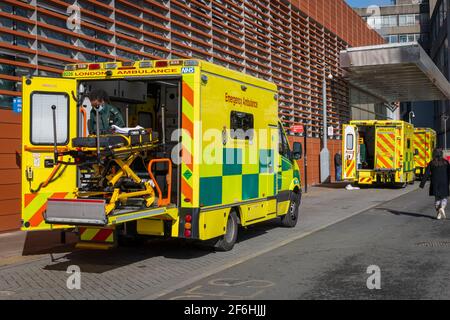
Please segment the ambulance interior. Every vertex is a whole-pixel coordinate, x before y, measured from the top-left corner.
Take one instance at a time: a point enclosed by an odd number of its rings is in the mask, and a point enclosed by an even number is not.
[[[84,95],[82,106],[86,109],[86,124],[90,120],[92,107],[86,94],[96,89],[102,89],[106,91],[112,104],[120,111],[127,128],[132,128],[139,126],[151,132],[153,140],[158,139],[158,147],[151,151],[150,159],[167,158],[172,159],[172,152],[182,138],[176,136],[172,139],[173,132],[181,127],[180,112],[181,107],[180,86],[180,81],[176,79],[154,80],[149,81],[135,80],[86,81],[81,84],[80,90]],[[152,171],[164,197],[167,197],[168,185],[167,181],[168,163],[156,163]],[[172,161],[171,196],[171,203],[179,206],[179,188],[178,184],[179,166]],[[140,159],[136,159],[130,168],[142,179],[150,179],[146,163]],[[84,131],[80,127],[80,135]]]
[[[358,168],[364,170],[374,170],[375,162],[375,126],[358,126],[358,148],[360,163],[358,164]]]

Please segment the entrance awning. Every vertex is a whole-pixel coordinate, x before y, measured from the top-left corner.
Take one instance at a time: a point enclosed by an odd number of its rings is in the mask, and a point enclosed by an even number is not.
[[[421,46],[417,43],[407,43],[405,44],[389,44],[364,47],[350,48],[341,52],[340,59],[341,67],[346,71],[345,78],[351,85],[364,92],[375,97],[376,102],[403,102],[445,100],[450,100],[450,84]]]

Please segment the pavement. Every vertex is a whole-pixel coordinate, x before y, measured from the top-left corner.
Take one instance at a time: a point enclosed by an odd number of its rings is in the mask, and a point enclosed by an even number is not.
[[[294,241],[282,247],[203,279],[162,297],[161,299],[198,300],[225,299],[274,300],[333,299],[359,299],[370,300],[425,299],[429,300],[450,299],[450,221],[437,221],[432,199],[427,191],[416,190],[394,200],[387,202],[299,240]],[[372,276],[379,271],[378,285]]]
[[[291,229],[281,228],[278,219],[241,230],[235,248],[229,252],[215,252],[178,239],[166,240],[152,240],[140,245],[129,247],[122,247],[109,251],[97,251],[75,250],[73,244],[75,240],[72,235],[68,235],[68,244],[59,246],[59,233],[46,234],[38,232],[5,234],[0,236],[0,299],[155,299],[167,296],[203,279],[271,252],[277,252],[281,248],[299,239],[304,238],[351,217],[375,207],[385,202],[417,190],[417,184],[403,189],[378,189],[372,188],[348,191],[341,186],[313,187],[303,198],[300,221],[296,228]],[[66,272],[70,266],[77,266],[81,271],[81,289],[67,289],[67,282],[71,274]]]

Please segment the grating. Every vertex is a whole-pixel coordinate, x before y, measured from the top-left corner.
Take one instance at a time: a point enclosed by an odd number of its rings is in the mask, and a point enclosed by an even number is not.
[[[450,247],[450,241],[429,241],[427,242],[421,242],[416,244],[417,246],[422,247]]]

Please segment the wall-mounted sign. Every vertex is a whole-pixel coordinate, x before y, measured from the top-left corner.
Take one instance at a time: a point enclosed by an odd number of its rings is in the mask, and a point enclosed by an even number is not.
[[[291,127],[291,132],[296,133],[303,133],[304,131],[304,126],[302,125],[295,125]]]
[[[13,99],[13,112],[20,113],[22,112],[22,98],[20,97],[16,97],[14,98]]]
[[[329,128],[328,126],[328,136],[333,137],[334,135],[334,127],[330,126]]]

